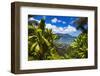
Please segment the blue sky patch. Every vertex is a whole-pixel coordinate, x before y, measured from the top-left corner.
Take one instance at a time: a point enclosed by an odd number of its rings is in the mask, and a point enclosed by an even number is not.
[[[40,15],[33,15],[33,17],[30,17],[29,20],[35,20],[39,22],[40,22],[40,20],[44,17],[45,18],[46,28],[52,29],[53,33],[55,33],[68,34],[74,36],[78,36],[81,32],[81,31],[76,29],[76,25],[77,26],[74,22],[75,20],[79,19],[79,17],[67,16],[50,16],[44,15],[46,16]],[[86,28],[87,28],[87,27],[86,26]]]

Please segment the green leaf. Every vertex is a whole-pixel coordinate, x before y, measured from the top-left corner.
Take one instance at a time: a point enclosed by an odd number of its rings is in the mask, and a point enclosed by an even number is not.
[[[35,52],[39,52],[40,50],[40,49],[39,45],[36,45],[35,50]]]
[[[34,43],[33,43],[31,47],[31,51],[33,51],[37,44],[37,42],[36,42]]]
[[[43,36],[42,37],[43,39],[47,45],[48,46],[50,46],[51,45],[47,39]]]

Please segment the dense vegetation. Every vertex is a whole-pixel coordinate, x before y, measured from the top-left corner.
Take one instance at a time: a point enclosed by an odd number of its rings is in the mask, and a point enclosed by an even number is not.
[[[89,29],[85,28],[85,26],[87,23],[87,18],[80,18],[79,20],[75,22],[78,26],[77,25],[77,29],[79,29],[83,32],[73,41],[73,43],[68,47],[67,52],[65,56],[67,57],[65,58],[87,58],[88,56],[88,35],[87,34],[88,30]]]
[[[67,57],[65,58],[87,58],[88,54],[88,52],[87,45],[88,47],[87,40],[87,34],[83,33],[84,34],[79,35],[79,37],[74,40],[72,44],[68,47],[67,52],[65,56]]]
[[[86,29],[82,26],[86,24],[85,22],[86,22],[85,20],[87,19],[81,19],[81,18],[77,21],[76,22],[79,26],[78,25],[77,29],[81,29],[82,33],[68,46],[66,46],[66,49],[65,47],[63,55],[60,55],[58,50],[57,47],[63,44],[55,44],[54,41],[55,40],[60,38],[55,34],[53,34],[51,29],[49,29],[45,28],[46,24],[45,26],[45,19],[41,19],[40,23],[37,23],[37,26],[31,23],[27,23],[29,24],[28,27],[28,56],[29,54],[28,60],[48,60],[61,59],[65,59],[80,58],[87,58],[88,51],[87,49],[88,47],[87,40],[88,42],[87,37],[88,39],[87,34],[87,29]],[[60,51],[62,51],[61,49]]]

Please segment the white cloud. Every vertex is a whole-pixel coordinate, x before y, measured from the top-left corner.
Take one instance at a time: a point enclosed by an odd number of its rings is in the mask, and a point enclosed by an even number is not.
[[[69,27],[64,27],[64,31],[69,33],[77,31],[76,30],[76,28],[70,25],[67,26]]]
[[[66,24],[66,22],[64,21],[61,23]]]
[[[63,22],[60,20],[58,20],[58,22]]]
[[[70,25],[69,25],[66,27],[58,27],[55,25],[50,24],[46,24],[46,28],[52,29],[53,31],[53,33],[58,33],[67,34],[72,32],[76,32],[77,31],[76,28]]]
[[[58,19],[56,18],[54,18],[50,21],[53,23],[60,22],[58,23],[66,24],[66,22]]]
[[[29,21],[34,21],[34,20],[38,22],[40,22],[40,20],[38,20],[32,17],[31,18],[30,16]]]
[[[46,28],[51,29],[53,29],[51,30],[55,33],[59,32],[58,29],[59,28],[54,25],[48,24],[46,24]]]
[[[59,20],[57,18],[53,18],[51,21],[54,23],[55,23]]]
[[[33,17],[31,17],[30,16],[29,21],[35,20]]]

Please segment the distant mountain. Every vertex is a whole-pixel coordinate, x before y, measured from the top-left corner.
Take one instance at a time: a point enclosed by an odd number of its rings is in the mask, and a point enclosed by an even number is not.
[[[77,37],[72,36],[68,34],[63,34],[57,33],[55,34],[59,36],[59,39],[55,41],[56,43],[69,44],[73,42],[73,40]]]
[[[73,36],[69,34],[68,34],[56,33],[56,35],[61,36],[72,37],[76,37],[74,36]]]

